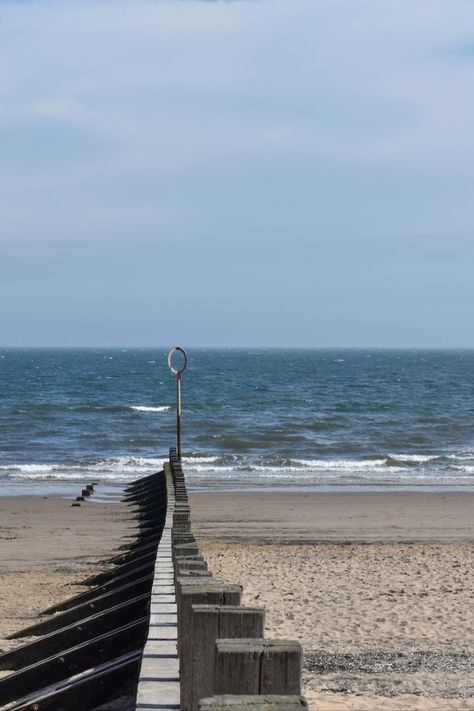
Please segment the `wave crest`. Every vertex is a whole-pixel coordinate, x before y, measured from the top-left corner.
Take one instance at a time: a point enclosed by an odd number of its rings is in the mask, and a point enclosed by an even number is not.
[[[130,409],[140,412],[162,412],[169,411],[172,407],[168,405],[160,406],[147,406],[137,405],[135,406],[130,406]]]

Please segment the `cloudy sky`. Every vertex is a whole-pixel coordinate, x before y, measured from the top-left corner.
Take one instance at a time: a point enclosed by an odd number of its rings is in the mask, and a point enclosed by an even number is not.
[[[0,345],[109,345],[458,346],[473,346],[474,240],[474,3],[470,0],[274,0],[217,1],[169,0],[0,0]]]

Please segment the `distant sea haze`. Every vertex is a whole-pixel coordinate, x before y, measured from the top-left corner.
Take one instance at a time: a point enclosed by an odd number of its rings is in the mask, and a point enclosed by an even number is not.
[[[474,351],[370,350],[189,349],[189,366],[183,377],[183,465],[190,487],[241,489],[257,487],[292,488],[472,488],[474,484]],[[126,481],[157,471],[175,440],[175,381],[167,367],[166,349],[0,349],[0,489],[15,482],[26,487],[32,482],[103,480],[110,482]]]

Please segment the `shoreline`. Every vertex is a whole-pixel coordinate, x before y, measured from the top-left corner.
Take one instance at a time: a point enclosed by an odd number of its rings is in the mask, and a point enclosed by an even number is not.
[[[213,483],[201,484],[192,481],[192,477],[187,475],[187,489],[189,494],[205,495],[226,494],[243,494],[247,495],[262,494],[268,495],[279,494],[397,494],[459,494],[474,495],[474,484],[437,484],[433,483],[421,484],[382,484],[378,482],[355,484],[275,485],[256,484],[252,485],[234,485],[228,482],[217,485]],[[50,479],[0,478],[0,499],[4,497],[39,496],[55,496],[63,498],[69,498],[76,495],[84,482],[95,481],[100,485],[102,496],[119,496],[124,487],[134,481],[133,477],[122,480],[103,479],[91,473],[79,479]],[[143,476],[152,475],[155,470],[151,470]]]
[[[382,478],[369,478],[354,477],[354,481],[333,477],[323,477],[313,480],[303,477],[295,477],[281,478],[277,468],[274,472],[270,467],[264,476],[246,478],[241,476],[224,476],[218,471],[211,468],[204,470],[193,470],[192,465],[188,465],[184,456],[184,462],[188,492],[199,493],[285,493],[312,493],[316,494],[329,493],[384,493],[459,493],[474,494],[474,482],[472,478],[456,480],[451,477],[420,477],[415,475],[411,478],[390,478],[389,474]],[[138,478],[151,475],[161,467],[167,456],[163,456],[156,460],[154,464],[121,477],[107,475],[96,469],[74,473],[72,478],[59,475],[46,474],[42,476],[15,475],[8,473],[8,466],[2,463],[0,479],[0,496],[28,495],[33,492],[37,495],[50,495],[51,491],[68,494],[88,481],[96,481],[105,489],[113,490],[125,486]],[[60,468],[58,464],[41,465],[41,467]],[[12,464],[12,470],[22,466],[37,466]],[[269,478],[269,473],[276,476]]]

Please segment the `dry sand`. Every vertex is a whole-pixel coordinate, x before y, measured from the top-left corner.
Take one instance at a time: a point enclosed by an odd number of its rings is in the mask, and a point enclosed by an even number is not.
[[[86,590],[79,582],[97,571],[97,562],[110,556],[112,551],[124,542],[123,537],[134,530],[133,523],[126,519],[131,515],[120,502],[103,503],[85,502],[79,507],[71,507],[71,500],[55,497],[0,497],[0,650],[6,651],[26,640],[5,640],[6,636],[33,623],[41,611],[58,602]]]
[[[193,527],[213,572],[223,579],[244,584],[244,604],[262,604],[267,608],[266,636],[293,639],[301,641],[305,653],[304,692],[313,711],[422,709],[441,711],[452,709],[474,709],[473,634],[474,588],[473,546],[474,495],[416,493],[364,494],[192,494]]]
[[[305,652],[304,690],[313,711],[359,710],[368,711],[474,709],[473,647],[473,494],[221,494],[197,493],[191,495],[193,526],[214,573],[225,580],[244,583],[244,603],[267,606],[266,635],[301,640]],[[0,650],[18,644],[20,640],[7,641],[4,636],[31,623],[41,610],[82,590],[77,583],[97,568],[96,563],[111,554],[134,528],[122,503],[85,503],[79,508],[71,508],[71,501],[58,498],[0,497]]]

